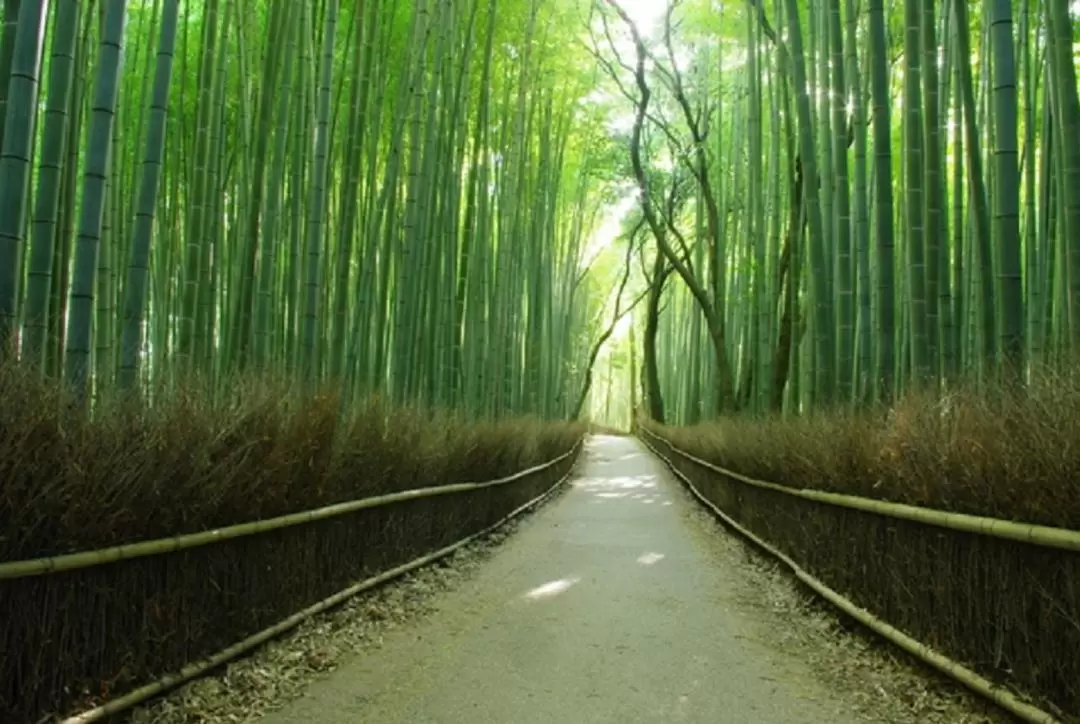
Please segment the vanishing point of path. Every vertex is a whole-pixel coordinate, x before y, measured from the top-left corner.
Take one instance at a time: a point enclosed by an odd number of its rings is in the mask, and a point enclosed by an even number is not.
[[[713,545],[713,537],[725,535],[716,525],[705,530],[691,502],[665,468],[634,439],[597,436],[589,440],[577,466],[570,491],[528,518],[469,581],[439,599],[437,611],[408,627],[392,631],[380,649],[364,653],[309,688],[304,697],[262,720],[266,724],[585,724],[675,722],[722,724],[853,724],[857,720],[814,672],[808,660],[761,642],[762,615],[746,601],[747,572],[728,549]]]

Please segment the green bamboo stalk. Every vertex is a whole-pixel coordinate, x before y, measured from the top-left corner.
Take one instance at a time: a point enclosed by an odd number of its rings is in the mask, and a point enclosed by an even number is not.
[[[132,243],[125,303],[124,322],[118,383],[122,389],[132,389],[138,380],[139,362],[143,347],[143,332],[150,265],[151,241],[166,139],[166,120],[176,40],[179,6],[178,0],[164,0],[153,93],[150,103],[150,118],[135,217],[134,238]]]
[[[13,343],[19,320],[22,259],[26,215],[29,204],[29,192],[40,79],[40,71],[48,0],[24,0],[20,8],[19,3],[10,3],[4,10],[17,14],[18,25],[13,38],[10,30],[16,18],[8,14],[5,25],[5,55],[10,52],[10,78],[0,75],[0,83],[6,86],[5,102],[1,107],[4,111],[0,151],[0,359],[4,359],[14,350]]]

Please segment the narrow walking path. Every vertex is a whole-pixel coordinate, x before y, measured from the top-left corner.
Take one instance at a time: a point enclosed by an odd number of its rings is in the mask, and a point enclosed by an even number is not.
[[[563,724],[679,722],[758,724],[843,723],[857,721],[830,693],[807,662],[761,642],[753,633],[762,622],[743,594],[747,585],[742,567],[718,554],[708,539],[722,532],[702,529],[691,503],[662,465],[634,439],[599,436],[588,441],[569,492],[527,520],[473,579],[440,599],[438,611],[413,626],[390,633],[381,648],[363,655],[312,686],[304,697],[263,720],[267,724],[305,723],[456,724]]]

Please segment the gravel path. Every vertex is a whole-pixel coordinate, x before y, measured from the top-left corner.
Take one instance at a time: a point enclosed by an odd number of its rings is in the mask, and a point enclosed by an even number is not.
[[[585,447],[571,491],[529,518],[466,582],[437,598],[435,611],[411,625],[389,632],[378,650],[364,651],[306,690],[301,698],[260,720],[265,724],[311,723],[450,724],[565,724],[669,722],[784,724],[907,720],[883,687],[861,699],[839,689],[829,656],[811,655],[782,629],[804,627],[806,614],[790,606],[779,620],[760,571],[748,565],[745,554],[700,513],[663,467],[634,439],[596,436]],[[952,712],[947,721],[990,721]],[[934,701],[935,714],[947,705]]]

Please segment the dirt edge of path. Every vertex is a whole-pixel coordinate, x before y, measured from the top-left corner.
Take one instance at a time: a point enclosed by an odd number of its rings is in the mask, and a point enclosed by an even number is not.
[[[810,662],[816,675],[864,721],[874,724],[1008,724],[1017,720],[1003,710],[871,632],[808,590],[783,566],[727,526],[698,501],[680,480],[674,481],[682,495],[693,508],[691,524],[721,556],[745,569],[747,588],[739,596],[764,614],[755,634],[759,640],[774,649]]]

